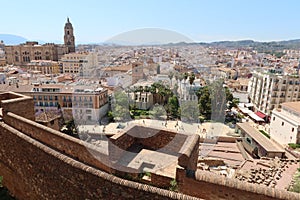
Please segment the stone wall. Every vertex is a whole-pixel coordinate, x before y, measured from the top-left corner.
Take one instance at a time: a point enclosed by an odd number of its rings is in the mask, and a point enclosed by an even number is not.
[[[122,179],[109,174],[86,165],[62,154],[35,140],[15,129],[9,126],[4,123],[0,123],[0,139],[1,143],[0,154],[0,175],[4,176],[3,184],[9,189],[12,194],[20,200],[25,200],[29,199],[33,200],[48,199],[140,199],[198,199],[186,195],[180,194],[150,186]]]
[[[107,154],[101,149],[95,146],[62,133],[54,130],[32,121],[19,116],[12,113],[8,113],[3,116],[3,120],[9,125],[29,136],[65,154],[77,160],[79,160],[87,164],[98,168],[107,172],[112,172],[112,169],[110,167],[111,163]]]
[[[221,199],[228,200],[247,200],[251,199],[270,200],[277,200],[281,199],[290,200],[296,200],[300,199],[300,194],[272,188],[269,188],[265,186],[259,186],[254,184],[241,182],[241,181],[223,177],[206,171],[197,170],[194,178],[190,178],[186,176],[186,170],[177,168],[176,179],[177,180],[180,192],[193,196],[209,200]]]
[[[8,112],[12,112],[18,115],[26,118],[31,120],[35,120],[34,106],[28,106],[34,104],[33,98],[11,92],[7,92],[9,93],[4,93],[0,94],[0,100],[1,104],[0,107],[2,107],[2,111],[3,115]]]
[[[108,145],[109,152],[109,156],[112,161],[117,161],[130,146],[135,142],[135,138],[130,135],[122,133],[120,133],[110,137],[110,141]]]

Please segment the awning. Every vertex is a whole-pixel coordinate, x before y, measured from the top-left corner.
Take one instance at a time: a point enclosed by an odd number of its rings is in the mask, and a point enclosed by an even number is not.
[[[264,120],[264,119],[260,117],[253,112],[249,112],[248,115],[254,120],[258,122],[263,122]]]
[[[248,107],[253,107],[255,105],[252,103],[247,103],[246,102],[245,107],[250,108]]]
[[[266,115],[258,111],[259,112],[255,112],[256,115],[263,119],[267,116]]]
[[[238,107],[238,108],[242,113],[246,114],[250,112],[252,112],[248,109],[243,107]]]

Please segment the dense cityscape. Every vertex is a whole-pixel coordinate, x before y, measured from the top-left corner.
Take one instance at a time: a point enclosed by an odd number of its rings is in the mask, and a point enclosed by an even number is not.
[[[3,144],[0,148],[0,198],[9,199],[192,199],[300,199],[300,52],[297,41],[289,43],[261,43],[250,41],[203,43],[190,43],[184,42],[164,44],[138,45],[123,45],[111,43],[95,44],[76,44],[76,34],[71,19],[67,18],[64,27],[64,44],[48,43],[40,44],[34,40],[12,45],[1,39],[0,46],[0,137]],[[59,183],[63,184],[56,187],[51,186]]]

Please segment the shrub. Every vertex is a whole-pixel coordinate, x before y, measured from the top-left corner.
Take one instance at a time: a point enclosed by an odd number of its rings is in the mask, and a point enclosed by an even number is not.
[[[270,135],[268,134],[263,130],[259,130],[260,132],[268,138],[270,139]]]
[[[290,143],[289,144],[288,143],[289,147],[294,148],[292,149],[300,148],[300,144]]]
[[[178,187],[177,182],[175,179],[172,179],[170,182],[170,186],[169,190],[174,191],[178,191]]]

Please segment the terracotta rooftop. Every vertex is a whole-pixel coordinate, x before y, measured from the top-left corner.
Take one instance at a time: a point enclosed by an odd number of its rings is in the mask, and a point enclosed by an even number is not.
[[[43,112],[36,116],[36,121],[39,122],[49,122],[60,117],[60,114],[56,113],[58,112],[52,111],[45,111],[47,112]]]
[[[104,71],[118,71],[127,72],[127,71],[132,69],[132,66],[130,65],[120,65],[122,66],[107,67],[101,70]]]

